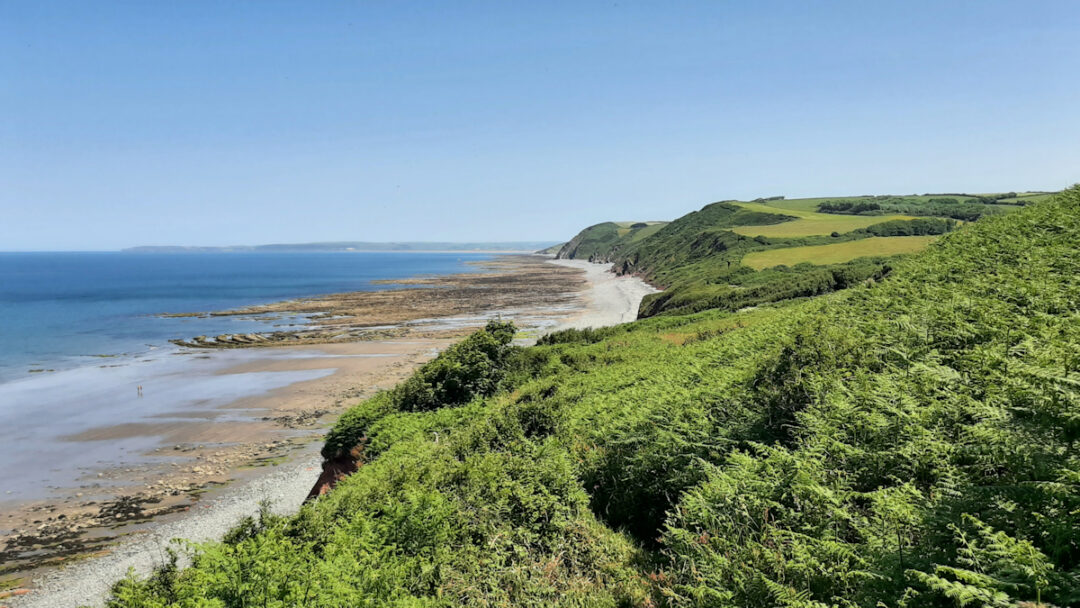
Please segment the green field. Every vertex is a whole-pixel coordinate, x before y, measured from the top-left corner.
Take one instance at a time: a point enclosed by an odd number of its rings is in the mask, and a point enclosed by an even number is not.
[[[742,260],[743,265],[759,270],[780,265],[794,266],[801,263],[809,263],[819,265],[843,263],[860,257],[877,256],[889,256],[917,252],[923,250],[939,236],[926,236],[876,237],[825,245],[783,248],[753,252],[745,256]]]
[[[816,212],[819,204],[826,201],[833,200],[839,197],[819,197],[815,198],[791,199],[786,199],[746,203],[755,205],[759,208],[767,207],[773,210],[773,212],[779,212],[786,210]]]
[[[889,248],[863,254],[865,244],[810,251],[813,255],[835,253],[840,262],[787,265],[759,272],[741,262],[747,254],[774,249],[788,250],[837,244],[873,237],[885,238],[940,235],[985,216],[1017,211],[1022,206],[991,203],[999,199],[987,195],[925,194],[921,195],[873,195],[787,199],[728,200],[711,203],[670,222],[607,222],[587,227],[559,249],[559,257],[612,263],[618,274],[635,274],[664,291],[646,297],[639,308],[639,317],[688,313],[715,308],[732,310],[843,289],[889,272]],[[897,241],[904,244],[896,253],[909,253],[913,241]],[[1026,196],[1032,193],[1008,193]],[[888,241],[873,246],[883,247]],[[827,203],[826,212],[819,211]]]
[[[831,197],[820,197],[793,199],[781,199],[746,203],[756,205],[761,211],[765,207],[769,208],[775,213],[789,210],[798,211],[816,212],[821,203],[833,201],[857,201],[866,200],[874,197],[860,196],[833,196]],[[906,195],[902,197],[916,203],[926,203],[935,198],[941,198],[946,195]],[[951,195],[947,198],[954,198],[961,202],[970,200],[974,197],[969,195]],[[1019,193],[1025,197],[1029,194]]]
[[[899,215],[866,216],[829,214],[796,208],[796,201],[788,201],[789,208],[783,208],[773,205],[739,202],[735,204],[748,210],[758,212],[788,215],[798,218],[792,221],[762,226],[740,226],[730,229],[738,234],[746,236],[762,236],[772,238],[789,238],[822,235],[828,235],[834,232],[844,233],[887,221],[913,219],[913,216]]]
[[[1016,197],[1001,199],[997,202],[1005,204],[1028,204],[1038,202],[1050,198],[1055,193],[1037,192],[1019,192]]]
[[[1044,200],[1054,194],[1049,192],[1008,192],[1002,193],[962,194],[953,193],[910,195],[872,195],[821,197],[796,199],[755,199],[751,204],[760,205],[759,209],[769,208],[774,213],[785,213],[790,211],[817,212],[821,203],[867,203],[881,205],[880,212],[902,215],[950,217],[959,220],[973,221],[981,216],[1015,211],[1022,206]],[[878,213],[853,213],[852,215],[872,216]]]
[[[617,231],[618,238],[622,239],[628,236],[627,243],[633,243],[641,240],[653,234],[665,226],[668,222],[651,221],[649,222],[633,222],[626,221],[622,222],[613,222],[618,226]],[[634,228],[634,226],[640,224],[648,224],[644,227]]]

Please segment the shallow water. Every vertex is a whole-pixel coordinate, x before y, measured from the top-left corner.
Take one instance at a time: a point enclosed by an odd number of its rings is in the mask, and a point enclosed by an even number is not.
[[[152,434],[96,440],[73,437],[100,428],[129,423],[163,423],[204,417],[219,421],[251,419],[251,410],[229,410],[222,407],[243,397],[258,395],[297,382],[315,379],[333,373],[334,368],[277,372],[221,373],[227,368],[258,358],[298,356],[290,351],[267,352],[262,350],[216,352],[209,356],[162,355],[117,366],[76,368],[0,384],[0,427],[5,435],[0,447],[0,488],[4,488],[0,501],[36,499],[52,496],[55,489],[77,487],[96,470],[136,466],[146,461],[144,453],[158,445],[161,438]],[[143,386],[143,396],[138,395],[137,386]]]
[[[258,254],[0,253],[0,466],[0,504],[54,497],[80,485],[97,483],[94,471],[136,466],[147,461],[146,452],[160,445],[161,437],[145,432],[104,440],[85,440],[87,432],[122,424],[157,423],[198,418],[220,421],[248,419],[252,411],[221,409],[236,400],[333,373],[333,369],[272,372],[221,373],[228,368],[258,358],[318,356],[295,351],[269,349],[190,352],[170,345],[169,338],[274,330],[278,325],[302,323],[304,319],[184,318],[162,318],[159,313],[209,311],[326,293],[394,288],[372,284],[373,280],[474,271],[466,262],[490,258],[482,254],[361,253]]]

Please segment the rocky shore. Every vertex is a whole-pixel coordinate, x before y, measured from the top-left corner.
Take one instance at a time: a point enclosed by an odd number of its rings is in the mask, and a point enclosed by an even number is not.
[[[163,315],[177,317],[206,316],[239,316],[256,318],[303,317],[308,321],[301,327],[271,332],[192,337],[173,340],[173,344],[190,348],[209,349],[287,346],[393,339],[419,335],[445,337],[461,334],[453,331],[476,326],[475,317],[499,312],[509,317],[551,317],[553,313],[571,310],[576,304],[578,294],[589,283],[581,271],[570,266],[551,264],[545,256],[515,255],[474,263],[482,272],[378,282],[384,285],[399,285],[400,289],[340,293],[222,311],[178,313]]]

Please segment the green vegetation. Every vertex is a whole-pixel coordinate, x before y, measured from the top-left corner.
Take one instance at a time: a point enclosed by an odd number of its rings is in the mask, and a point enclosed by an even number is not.
[[[367,428],[375,420],[394,412],[410,412],[434,410],[442,407],[462,405],[476,397],[484,397],[493,394],[503,381],[507,370],[507,358],[515,351],[510,344],[516,330],[511,323],[489,322],[486,327],[452,346],[393,389],[382,392],[363,407],[351,409],[341,416],[327,437],[322,452],[323,457],[330,460],[347,455],[354,447],[363,443]]]
[[[758,270],[781,265],[795,266],[802,263],[819,264],[832,264],[846,262],[857,258],[871,256],[880,256],[884,257],[921,251],[938,236],[893,236],[891,237],[870,238],[825,245],[784,248],[753,252],[743,258],[742,264]]]
[[[923,200],[912,197],[898,197],[882,196],[823,201],[819,206],[820,212],[828,214],[849,214],[861,216],[872,216],[890,213],[900,213],[945,217],[966,221],[975,221],[981,217],[1003,213],[1009,208],[996,204],[996,200],[986,197],[975,199],[971,198],[965,199],[953,197],[933,197]]]
[[[328,454],[355,453],[363,465],[332,492],[284,519],[265,514],[238,527],[222,542],[193,546],[194,565],[182,571],[168,565],[146,581],[131,577],[117,585],[111,608],[179,606],[713,606],[818,608],[1067,606],[1080,604],[1080,198],[1079,187],[1014,213],[983,219],[946,236],[922,253],[892,262],[891,273],[841,292],[732,312],[717,309],[689,315],[669,314],[611,328],[557,332],[530,349],[509,346],[509,326],[494,324],[428,364],[404,388],[382,393],[352,409],[333,430]],[[702,222],[733,221],[747,209],[733,206],[703,209]],[[694,265],[696,244],[671,252]],[[716,230],[716,243],[741,242],[730,230]],[[680,221],[656,232],[690,230],[693,222]]]
[[[879,258],[861,258],[847,263],[822,266],[805,263],[792,267],[780,266],[757,272],[746,266],[732,266],[733,270],[714,279],[681,282],[660,293],[647,296],[643,301],[639,310],[639,318],[663,315],[682,315],[714,309],[730,311],[793,299],[820,295],[850,287],[864,282],[879,280],[892,272],[891,260]],[[704,268],[708,264],[698,264],[697,268]]]
[[[585,229],[570,241],[559,247],[555,253],[562,258],[572,258],[599,261],[606,258],[626,246],[639,241],[653,234],[664,226],[667,222],[605,222]]]
[[[639,316],[646,317],[661,314],[683,314],[715,308],[731,310],[797,297],[817,295],[848,286],[873,277],[880,278],[887,270],[887,263],[879,259],[823,269],[803,267],[760,274],[739,263],[748,252],[775,248],[825,244],[868,237],[868,232],[853,232],[837,237],[821,236],[798,239],[770,239],[740,235],[732,230],[740,226],[756,226],[793,221],[794,216],[763,212],[730,203],[714,203],[676,220],[659,230],[652,236],[613,255],[611,259],[619,272],[636,274],[657,285],[665,287],[665,292],[646,297],[639,311]],[[946,230],[944,224],[936,229]]]
[[[796,220],[779,224],[752,226],[740,226],[733,228],[734,232],[748,236],[762,236],[771,238],[800,237],[820,235],[828,235],[834,232],[847,232],[868,227],[881,222],[914,219],[907,215],[874,216],[868,217],[849,215],[841,216],[802,210],[786,209],[778,212],[798,218]],[[741,207],[762,213],[778,213],[777,210],[764,205],[752,203],[736,203]]]
[[[879,223],[855,232],[876,236],[913,236],[936,235],[944,234],[953,230],[958,224],[956,220],[933,218],[920,218],[911,220],[896,220]]]
[[[732,310],[800,297],[813,296],[845,288],[868,279],[879,279],[889,272],[891,260],[884,258],[919,250],[915,247],[875,249],[875,245],[824,247],[872,237],[943,235],[955,228],[959,222],[936,209],[946,206],[960,216],[969,218],[1000,213],[1002,208],[1016,209],[1020,207],[995,204],[1001,197],[1017,193],[997,195],[937,195],[794,199],[775,197],[748,202],[728,201],[711,204],[669,223],[634,233],[632,238],[620,238],[618,224],[602,224],[585,230],[560,250],[559,256],[614,263],[617,273],[634,274],[665,290],[643,300],[638,317],[697,312],[714,308]],[[794,263],[773,272],[761,273],[741,262],[745,259],[756,260],[760,252],[787,248],[822,254],[826,257],[795,257],[808,264]],[[882,212],[883,205],[903,203],[904,216]],[[858,256],[832,255],[839,252],[855,252]],[[979,208],[978,214],[964,213],[967,208]],[[844,213],[822,213],[817,210],[823,208]]]
[[[808,217],[831,217],[824,214],[794,210],[780,213],[760,205],[716,203],[676,220],[635,245],[624,248],[610,257],[619,272],[636,274],[664,288],[664,292],[646,297],[639,311],[639,316],[646,317],[661,314],[683,314],[715,308],[730,310],[793,298],[818,295],[884,276],[890,268],[888,259],[861,259],[845,264],[820,263],[829,267],[806,265],[762,273],[740,263],[751,252],[787,248],[820,246],[879,236],[944,234],[956,226],[954,221],[931,218],[904,220],[876,217],[873,225],[843,233],[786,239],[746,236],[736,232],[745,226],[782,226],[799,222]]]
[[[1003,204],[1024,205],[1042,201],[1054,196],[1054,193],[1046,192],[1023,192],[1019,193],[1008,193],[996,199],[997,204]]]

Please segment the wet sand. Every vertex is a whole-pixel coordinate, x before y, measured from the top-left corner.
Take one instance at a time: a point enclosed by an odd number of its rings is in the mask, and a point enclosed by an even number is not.
[[[273,384],[257,383],[256,392],[234,399],[220,396],[200,402],[180,401],[181,409],[133,417],[133,421],[91,427],[53,441],[43,436],[44,448],[53,451],[49,466],[68,466],[69,470],[49,471],[54,486],[28,500],[5,500],[0,517],[3,545],[0,560],[3,569],[17,578],[33,578],[40,570],[86,553],[104,550],[125,533],[139,530],[146,521],[160,515],[186,511],[198,503],[206,490],[235,479],[246,469],[272,465],[291,452],[315,441],[336,413],[380,389],[392,386],[455,340],[447,337],[383,342],[365,342],[240,353],[214,353],[219,367],[199,373],[225,384],[202,383],[193,390],[209,390],[254,376],[277,379]],[[33,471],[8,467],[3,472],[8,489]],[[149,381],[144,402],[152,399],[155,382]]]

